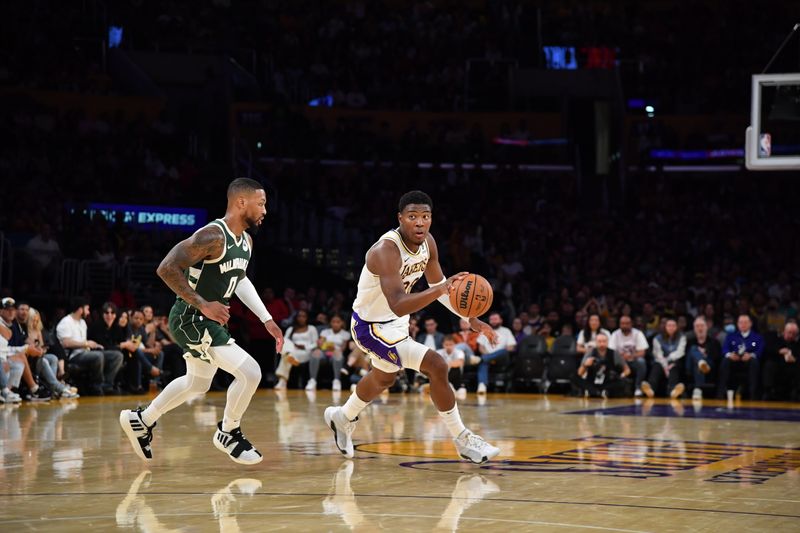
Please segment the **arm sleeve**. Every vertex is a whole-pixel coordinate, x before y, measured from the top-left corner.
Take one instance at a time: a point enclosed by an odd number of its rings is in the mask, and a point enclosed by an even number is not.
[[[235,291],[236,296],[257,316],[262,323],[269,321],[272,317],[260,297],[251,281],[245,276],[238,284]]]
[[[456,310],[452,306],[450,302],[449,295],[445,294],[437,298],[440,303],[449,310],[456,316],[460,318],[467,318],[456,312]],[[430,287],[435,287],[445,283],[447,279],[443,278],[442,280],[436,283],[429,284]]]

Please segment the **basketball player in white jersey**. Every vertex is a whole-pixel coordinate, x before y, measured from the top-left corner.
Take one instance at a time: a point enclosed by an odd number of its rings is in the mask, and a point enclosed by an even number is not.
[[[409,337],[409,315],[437,300],[458,316],[448,300],[454,282],[467,274],[461,273],[446,279],[439,263],[436,243],[429,231],[432,220],[432,201],[428,195],[420,191],[411,191],[402,196],[399,203],[399,228],[386,233],[368,250],[358,285],[358,292],[353,307],[351,330],[354,341],[371,359],[372,369],[358,384],[356,390],[342,407],[327,407],[324,413],[325,422],[333,431],[337,447],[348,459],[354,456],[352,436],[359,415],[373,399],[394,383],[398,372],[404,368],[420,371],[430,379],[430,396],[452,436],[459,456],[475,463],[483,463],[496,456],[500,451],[464,427],[448,379],[448,364],[438,353]],[[494,341],[495,333],[491,326],[473,317],[469,326]],[[410,293],[414,283],[424,274],[430,288],[418,293]]]

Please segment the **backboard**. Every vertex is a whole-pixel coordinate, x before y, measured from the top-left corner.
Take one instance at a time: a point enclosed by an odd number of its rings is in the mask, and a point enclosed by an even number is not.
[[[749,170],[800,170],[800,73],[785,73],[783,74],[752,75],[751,117],[750,127],[747,128],[745,152],[746,166]]]

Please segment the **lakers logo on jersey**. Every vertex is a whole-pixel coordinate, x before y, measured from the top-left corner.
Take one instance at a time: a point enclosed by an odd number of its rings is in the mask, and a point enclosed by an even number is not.
[[[412,264],[404,265],[403,269],[401,272],[401,277],[404,278],[413,274],[421,272],[424,272],[428,262],[426,259],[421,262],[419,262]]]
[[[366,264],[362,269],[358,284],[358,291],[353,308],[364,320],[375,322],[388,321],[398,318],[391,310],[381,288],[378,276],[370,272]],[[423,275],[428,263],[430,255],[427,242],[422,242],[414,252],[403,240],[400,232],[396,229],[388,231],[377,241],[391,241],[398,249],[401,261],[398,268],[404,291],[409,294],[415,284]]]

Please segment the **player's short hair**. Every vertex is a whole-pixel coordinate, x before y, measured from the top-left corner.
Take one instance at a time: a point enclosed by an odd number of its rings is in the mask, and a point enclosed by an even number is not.
[[[249,194],[264,188],[259,182],[250,178],[241,177],[233,180],[229,185],[227,191],[227,196],[229,199],[243,193],[245,194]]]
[[[413,204],[420,205],[428,205],[433,210],[433,204],[430,196],[423,192],[418,190],[413,190],[402,195],[399,201],[398,207],[398,211],[402,212],[406,206]]]

